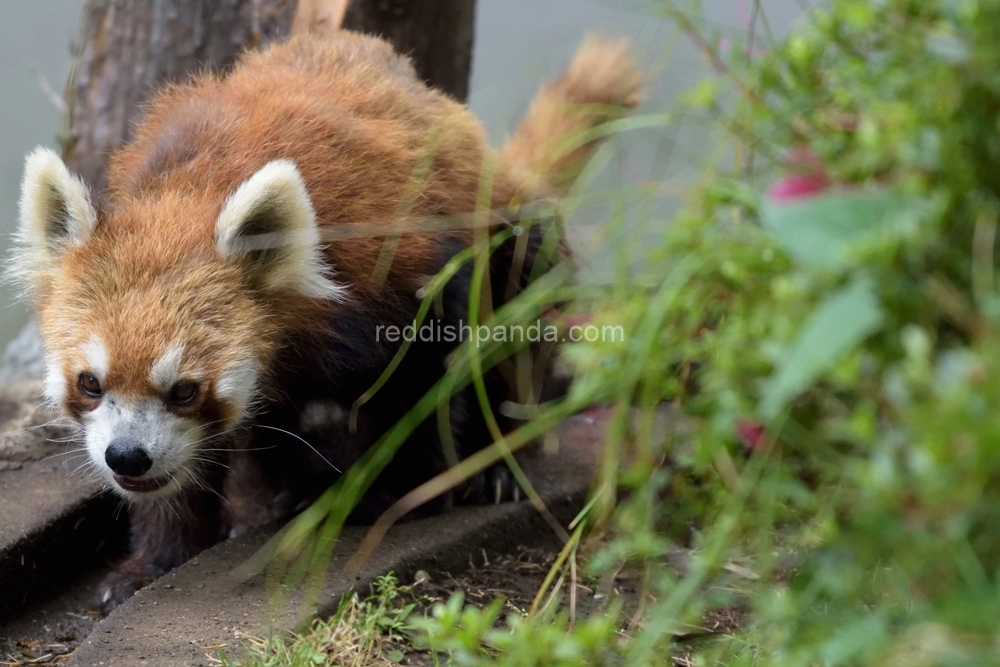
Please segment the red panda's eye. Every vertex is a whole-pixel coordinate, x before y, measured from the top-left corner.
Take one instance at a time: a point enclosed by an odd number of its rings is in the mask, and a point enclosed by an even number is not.
[[[169,398],[170,402],[177,405],[186,405],[192,403],[198,395],[199,389],[198,383],[190,382],[179,382],[172,387],[170,391]]]
[[[102,393],[102,389],[100,383],[96,377],[89,373],[81,373],[78,382],[81,391],[87,395],[94,398],[100,397]]]

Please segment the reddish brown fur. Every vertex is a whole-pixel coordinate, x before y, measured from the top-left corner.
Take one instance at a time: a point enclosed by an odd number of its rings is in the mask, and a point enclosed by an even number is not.
[[[322,358],[340,337],[354,336],[374,322],[407,323],[415,312],[415,294],[455,251],[473,242],[472,229],[406,234],[396,242],[384,276],[376,268],[401,220],[465,216],[477,211],[483,182],[491,183],[483,203],[496,212],[551,194],[563,164],[529,148],[547,129],[558,134],[585,129],[609,115],[588,113],[575,119],[562,102],[613,102],[619,98],[603,90],[599,99],[565,97],[587,73],[579,67],[546,91],[503,155],[488,147],[479,123],[464,106],[418,82],[411,65],[380,40],[342,32],[335,40],[302,36],[263,52],[246,54],[229,76],[201,75],[192,84],[167,88],[151,101],[131,143],[111,158],[108,200],[91,238],[84,245],[68,248],[37,297],[41,324],[49,351],[75,356],[95,331],[112,353],[103,389],[125,399],[157,395],[148,371],[172,340],[185,345],[181,377],[207,382],[196,404],[185,409],[205,422],[234,422],[242,417],[218,399],[212,381],[246,356],[261,360],[271,377],[263,382],[264,401],[303,391],[330,367],[357,371],[353,386],[342,390],[349,400],[375,378],[387,359],[371,352],[371,361],[340,359],[326,367]],[[346,303],[316,299],[286,290],[278,294],[249,287],[241,270],[216,251],[216,221],[227,197],[268,162],[293,159],[305,182],[321,231],[351,226],[362,233],[327,245],[324,253],[337,281],[348,289]],[[112,603],[212,541],[224,527],[217,518],[198,526],[176,525],[173,517],[197,517],[199,504],[216,502],[189,489],[180,497],[138,509],[135,554],[120,583],[111,582]],[[441,372],[446,349],[436,349],[409,362],[413,383],[399,385],[370,403],[374,435],[388,427],[387,419],[417,400]],[[66,409],[77,416],[94,405],[76,386],[75,373],[86,365],[82,358],[62,358],[67,374]],[[396,464],[418,477],[438,469],[421,450],[398,454]],[[538,238],[525,235],[500,254],[507,267],[497,275],[506,282],[513,253],[537,252]],[[506,296],[517,292],[531,264],[518,258]],[[489,442],[489,435],[470,425],[462,435]],[[364,340],[340,354],[364,354]],[[495,381],[489,390],[502,400],[504,389]],[[461,285],[452,298],[461,303]]]
[[[320,327],[333,304],[312,304],[283,294],[283,308],[270,308],[250,298],[241,288],[236,271],[215,253],[214,225],[224,199],[247,178],[270,160],[293,156],[306,182],[321,226],[361,222],[375,229],[404,215],[423,216],[474,210],[479,171],[485,149],[480,127],[462,106],[416,83],[387,43],[352,35],[329,41],[301,38],[267,52],[248,54],[230,77],[203,76],[192,85],[169,88],[151,102],[133,143],[113,157],[109,176],[111,212],[102,219],[90,243],[66,256],[54,281],[60,287],[44,297],[40,308],[47,340],[54,349],[77,349],[92,331],[101,331],[111,349],[129,352],[115,357],[108,388],[145,387],[150,364],[160,353],[162,340],[178,339],[205,353],[199,362],[213,370],[226,362],[225,350],[276,346],[278,331],[290,326],[308,331]],[[329,257],[340,282],[349,284],[356,299],[373,297],[369,279],[384,239],[373,237],[330,246]],[[427,264],[437,250],[430,238],[415,236],[400,244],[388,276],[389,283],[406,282],[405,291],[416,291],[415,277],[429,274]],[[407,193],[409,179],[436,127],[444,128],[429,176]],[[498,177],[493,206],[507,205],[517,189],[515,184]],[[134,293],[136,301],[109,297]]]
[[[414,293],[435,269],[440,246],[433,235],[409,235],[396,247],[384,286],[371,282],[373,270],[386,242],[379,230],[401,219],[472,213],[485,170],[493,173],[490,208],[497,210],[547,192],[528,170],[552,172],[566,167],[547,160],[555,142],[603,118],[590,109],[576,117],[565,109],[567,102],[637,103],[637,79],[631,70],[622,82],[608,79],[629,64],[621,45],[612,46],[614,67],[597,68],[601,80],[587,84],[586,64],[602,58],[599,49],[585,50],[567,73],[543,91],[501,158],[487,146],[480,124],[464,106],[416,81],[409,63],[393,53],[388,43],[346,32],[334,39],[299,37],[264,52],[247,54],[229,76],[205,75],[188,85],[167,88],[151,101],[133,142],[113,156],[109,173],[111,210],[102,219],[90,243],[66,256],[54,281],[60,287],[42,297],[40,306],[46,338],[54,349],[77,349],[91,331],[102,331],[110,348],[129,352],[114,358],[110,385],[135,388],[149,386],[146,374],[164,339],[181,339],[204,354],[196,361],[214,375],[227,363],[226,350],[257,349],[269,358],[282,332],[291,327],[306,332],[321,329],[336,305],[282,294],[280,308],[250,298],[241,287],[236,270],[214,252],[214,225],[223,202],[243,181],[271,160],[292,156],[306,183],[321,227],[350,224],[366,225],[368,236],[329,245],[327,255],[339,282],[348,284],[355,300],[377,300],[389,293]],[[135,301],[106,297],[135,293]],[[452,232],[468,243],[471,231]],[[431,155],[430,169],[418,166]]]
[[[354,299],[378,299],[380,289],[369,280],[385,242],[377,229],[403,218],[474,212],[484,158],[491,154],[478,123],[465,107],[416,81],[409,66],[384,42],[347,33],[334,40],[301,37],[262,53],[247,54],[229,77],[203,76],[190,85],[167,88],[151,102],[131,144],[113,156],[109,173],[111,210],[99,223],[92,242],[65,257],[55,281],[59,286],[40,304],[46,337],[55,349],[77,349],[92,331],[101,331],[111,349],[129,352],[115,357],[107,388],[148,387],[147,372],[164,339],[177,338],[204,352],[198,363],[214,372],[227,362],[226,349],[272,348],[287,327],[308,331],[323,327],[333,305],[283,295],[280,309],[253,300],[242,290],[235,271],[214,252],[214,224],[226,196],[270,160],[292,156],[307,184],[320,226],[359,224],[369,225],[371,236],[329,246],[328,257],[338,281],[349,285]],[[399,243],[386,279],[390,291],[415,292],[426,275],[436,272],[438,245],[430,235],[412,235]],[[503,209],[521,194],[524,185],[502,169],[495,175],[490,207]],[[418,165],[430,153],[433,157],[426,177],[413,177]],[[106,297],[136,293],[136,301]]]
[[[525,117],[501,153],[503,161],[514,168],[525,166],[544,183],[543,187],[569,187],[594,147],[595,140],[585,141],[586,133],[601,123],[620,116],[641,102],[641,75],[632,63],[627,42],[623,40],[607,41],[591,37],[581,46],[567,70],[540,90]]]
[[[112,196],[118,201],[157,191],[179,192],[196,201],[203,214],[192,230],[166,224],[161,231],[172,241],[196,235],[205,246],[212,244],[215,218],[225,196],[269,160],[292,156],[306,182],[321,226],[359,223],[371,226],[371,236],[330,248],[329,257],[341,280],[353,286],[365,286],[384,243],[377,230],[403,218],[474,212],[484,158],[491,153],[478,122],[464,106],[416,81],[408,62],[393,53],[387,43],[346,32],[335,40],[301,37],[265,52],[248,54],[229,77],[204,76],[192,85],[166,90],[152,102],[132,144],[116,156],[111,167]],[[424,269],[437,249],[427,236],[413,236],[401,245],[390,274],[394,280],[410,280]],[[495,178],[490,207],[503,208],[512,202],[522,185],[502,170]],[[158,155],[176,156],[179,146],[192,146],[192,160],[182,165],[163,164]],[[431,154],[433,163],[426,176],[418,175],[418,163]]]

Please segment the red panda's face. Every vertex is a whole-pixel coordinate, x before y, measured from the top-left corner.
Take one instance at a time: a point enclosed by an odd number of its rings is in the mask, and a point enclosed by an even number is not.
[[[91,243],[66,257],[66,267],[54,276],[51,292],[40,309],[40,321],[46,348],[45,395],[83,425],[85,445],[98,471],[118,488],[130,493],[167,493],[192,482],[212,457],[211,450],[224,446],[223,437],[250,415],[271,353],[273,334],[259,304],[244,294],[238,277],[218,260],[194,260],[167,267],[145,257],[135,245],[124,239],[105,244],[98,232]]]
[[[92,209],[87,191],[52,152],[37,151],[29,159],[22,193],[22,219],[15,270],[35,295],[46,354],[45,396],[83,424],[85,445],[99,474],[118,490],[133,498],[170,493],[197,481],[198,470],[209,464],[210,450],[224,446],[224,436],[250,417],[279,335],[271,299],[260,299],[261,293],[297,293],[318,298],[341,298],[343,288],[327,279],[309,198],[293,164],[278,162],[267,165],[230,195],[219,209],[206,211],[204,203],[170,192],[132,199],[102,218]]]

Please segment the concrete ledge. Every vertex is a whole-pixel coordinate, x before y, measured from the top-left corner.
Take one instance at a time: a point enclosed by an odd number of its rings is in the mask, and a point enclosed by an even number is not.
[[[36,381],[16,383],[0,396],[0,625],[12,618],[25,606],[57,591],[104,555],[116,553],[124,534],[124,522],[115,520],[116,500],[102,494],[100,485],[72,473],[76,465],[67,463],[64,454],[73,447],[64,441],[69,434],[66,429],[50,423],[52,416],[39,407],[39,386]]]
[[[118,500],[102,494],[90,484],[79,484],[79,480],[67,480],[65,476],[37,466],[31,466],[16,473],[0,473],[0,598],[0,624],[14,617],[26,606],[55,593],[101,559],[115,556],[120,552],[125,536],[125,519],[115,519]]]
[[[240,580],[232,572],[256,553],[270,537],[269,531],[259,531],[216,545],[146,588],[100,623],[67,664],[80,666],[133,667],[139,665],[176,666],[211,665],[222,645],[230,656],[241,653],[241,642],[236,633],[267,634],[270,628],[291,628],[299,615],[295,602],[272,617],[263,574]],[[349,526],[338,544],[321,598],[321,613],[331,613],[342,595],[352,590],[366,591],[375,577],[394,570],[405,582],[419,569],[462,571],[468,568],[472,555],[478,557],[485,546],[494,551],[535,545],[551,538],[551,530],[527,501],[491,507],[461,507],[439,516],[397,524],[358,574],[352,577],[341,571],[368,529]],[[582,508],[593,471],[594,455],[604,427],[578,416],[560,428],[561,451],[557,455],[539,458],[526,465],[526,471],[549,508],[564,525]]]

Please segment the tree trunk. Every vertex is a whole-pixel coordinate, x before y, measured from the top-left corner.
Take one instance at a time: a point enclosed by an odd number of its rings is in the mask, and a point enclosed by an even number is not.
[[[462,101],[467,99],[471,66],[474,30],[475,0],[351,0],[343,22],[343,28],[381,36],[391,42],[396,50],[411,57],[421,78],[430,85]]]
[[[81,47],[67,86],[68,128],[62,152],[69,168],[101,192],[106,184],[105,166],[108,153],[129,140],[137,112],[153,91],[169,83],[184,81],[197,72],[222,70],[231,65],[242,50],[287,35],[295,9],[296,0],[90,0],[85,10]]]
[[[334,33],[342,28],[345,14],[351,0],[299,0],[291,31],[292,35],[305,34],[311,33],[320,35]]]
[[[129,140],[137,112],[153,91],[165,84],[184,81],[197,72],[220,71],[231,65],[243,49],[261,45],[288,35],[296,8],[295,0],[90,0],[85,10],[82,44],[67,87],[68,125],[62,152],[68,166],[101,193],[106,185],[106,155]],[[467,97],[474,25],[474,0],[350,0],[343,27],[382,36],[391,41],[398,52],[408,54],[425,82],[463,101]]]

